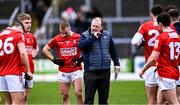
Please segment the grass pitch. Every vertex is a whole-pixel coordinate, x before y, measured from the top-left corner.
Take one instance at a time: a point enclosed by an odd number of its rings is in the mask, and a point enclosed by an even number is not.
[[[146,98],[145,88],[144,83],[143,81],[115,81],[111,82],[111,83],[109,99],[109,103],[110,105],[115,104],[123,104],[121,105],[128,104],[142,104],[146,104],[147,99]],[[34,87],[32,90],[30,95],[28,104],[30,105],[33,104],[40,104],[47,105],[60,104],[62,103],[60,94],[59,89],[59,83],[57,82],[36,82],[34,83]],[[71,104],[76,104],[76,99],[74,93],[73,86],[71,86],[71,96],[70,101],[71,99]],[[0,94],[2,98],[1,104],[4,104],[4,100],[5,101],[3,96],[1,92]],[[98,98],[96,93],[95,104],[98,104],[97,98]],[[84,96],[84,93],[83,94]]]

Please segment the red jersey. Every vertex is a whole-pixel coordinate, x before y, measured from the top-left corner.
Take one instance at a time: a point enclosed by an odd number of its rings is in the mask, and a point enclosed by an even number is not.
[[[24,34],[25,42],[24,40],[25,45],[26,53],[27,51],[29,62],[30,68],[32,75],[34,73],[34,69],[33,56],[32,54],[34,49],[36,49],[37,45],[37,42],[35,36],[31,33],[26,33]],[[23,70],[25,73],[26,69],[25,66],[23,66]]]
[[[171,21],[170,28],[172,29],[177,32],[177,31],[173,23]],[[179,60],[179,66],[180,64],[180,58]]]
[[[180,39],[178,35],[175,31],[170,31],[172,32],[164,32],[162,33],[156,38],[154,50],[160,52],[159,58],[157,60],[157,70],[160,77],[168,78],[173,79],[174,79],[178,80],[179,78],[178,62],[180,51]]]
[[[155,20],[152,20],[148,21],[142,24],[138,31],[138,33],[139,33],[143,36],[144,40],[145,52],[145,61],[147,61],[153,50],[154,46],[155,39],[157,35],[159,35],[160,32],[159,31],[157,22]]]
[[[21,61],[20,53],[17,45],[19,43],[23,43],[23,36],[21,32],[8,28],[5,29],[5,30],[0,33],[0,66],[1,64],[0,69],[0,76],[11,75],[22,75],[21,64],[22,64]]]
[[[59,58],[61,59],[59,60],[64,60],[64,66],[60,67],[59,66],[59,71],[66,72],[72,72],[77,70],[81,70],[82,68],[81,64],[80,66],[75,66],[73,60],[75,58],[79,58],[80,56],[80,49],[79,51],[78,46],[80,35],[78,34],[73,32],[72,35],[73,36],[64,37],[60,34],[53,38],[48,44],[48,45],[50,48],[54,48],[55,47]]]
[[[172,29],[176,31],[176,29],[173,24],[172,21],[170,25],[171,29]]]

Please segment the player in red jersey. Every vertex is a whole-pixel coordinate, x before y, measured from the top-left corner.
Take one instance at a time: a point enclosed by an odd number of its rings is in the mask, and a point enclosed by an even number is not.
[[[172,23],[175,29],[180,36],[180,24],[178,10],[176,9],[170,9],[167,13],[170,15]],[[176,82],[177,86],[176,90],[177,92],[177,97],[180,104],[180,77],[179,80]],[[179,63],[180,65],[180,60]],[[179,70],[180,72],[180,67]]]
[[[168,102],[168,104],[173,105],[179,105],[176,94],[176,80],[180,79],[179,78],[178,62],[179,58],[180,50],[180,38],[176,31],[170,28],[170,22],[171,24],[170,16],[166,13],[161,13],[157,18],[157,20],[159,28],[162,32],[156,39],[155,42],[154,49],[151,55],[148,59],[148,60],[140,72],[139,74],[141,78],[142,76],[146,70],[152,66],[157,62],[157,73],[158,71],[157,83],[159,87],[160,91],[163,96]],[[163,104],[163,102],[159,102],[156,104]]]
[[[164,8],[164,11],[168,13],[169,14],[171,18],[171,22],[170,26],[173,30],[177,31],[178,35],[180,32],[180,30],[179,25],[180,27],[178,20],[179,22],[178,18],[178,14],[177,7],[174,5],[170,5],[172,4],[168,5]],[[159,100],[157,101],[163,102],[164,100],[165,104],[167,104],[166,100],[162,95],[160,91],[158,91],[158,98]],[[177,91],[176,89],[177,93],[178,98],[180,94],[179,93],[180,91],[178,87],[179,87],[180,83],[179,79],[176,83],[177,83],[177,89],[176,87]]]
[[[148,21],[142,24],[139,29],[137,33],[136,33],[132,39],[132,45],[141,46],[141,44],[143,44],[145,48],[145,59],[146,63],[153,50],[154,46],[155,39],[160,33],[158,27],[158,25],[156,19],[159,14],[163,12],[163,8],[159,5],[155,5],[151,10],[150,14],[153,19],[153,20]],[[157,83],[156,74],[155,76],[156,65],[154,65],[148,70],[147,70],[144,76],[147,93],[148,100],[148,104],[156,104],[157,100],[157,89],[158,91]]]
[[[24,93],[23,95],[24,89],[24,87],[22,75],[22,70],[21,66],[22,64],[25,65],[27,75],[31,77],[32,75],[30,71],[29,65],[28,58],[27,54],[25,50],[25,46],[23,40],[23,27],[21,23],[17,22],[11,27],[9,27],[4,30],[0,33],[0,65],[1,63],[0,70],[0,91],[4,93],[6,100],[6,104],[20,105],[23,104],[23,99]]]
[[[24,28],[24,36],[25,42],[24,40],[25,46],[25,48],[28,55],[30,68],[32,74],[34,74],[34,62],[33,58],[35,58],[37,54],[39,49],[35,36],[31,33],[30,32],[32,23],[31,16],[29,14],[23,13],[19,15],[18,16],[18,21],[19,21],[23,24]],[[33,80],[24,80],[26,81],[25,83],[26,87],[25,85],[25,91],[24,104],[27,104],[27,100],[31,89],[32,89],[33,85]]]
[[[82,93],[82,68],[81,64],[82,60],[82,57],[80,57],[80,51],[78,48],[78,46],[80,35],[76,33],[71,31],[71,29],[70,25],[68,21],[62,18],[59,24],[59,28],[61,33],[55,37],[47,44],[45,46],[42,51],[46,57],[52,61],[55,64],[59,65],[59,71],[58,76],[60,84],[60,89],[63,100],[63,104],[70,104],[69,97],[70,99],[70,86],[71,82],[72,82],[74,86],[75,92],[77,99],[77,104],[83,104]],[[57,51],[58,58],[55,58],[50,52],[51,48],[52,49],[55,48],[56,48],[56,53]]]

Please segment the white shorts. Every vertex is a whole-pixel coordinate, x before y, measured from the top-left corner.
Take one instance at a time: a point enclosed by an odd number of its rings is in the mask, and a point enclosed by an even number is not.
[[[73,72],[67,73],[59,71],[58,74],[59,83],[60,82],[64,82],[69,83],[73,81],[78,78],[82,78],[82,70],[78,70]]]
[[[0,76],[0,91],[5,92],[19,92],[24,91],[23,79],[22,76],[12,75],[7,75],[5,76]]]
[[[33,88],[33,78],[32,80],[28,80],[27,83],[28,88]],[[24,88],[25,86],[25,78],[24,77],[25,73],[23,73],[23,78]]]
[[[150,67],[148,70],[147,69],[144,75],[143,76],[145,80],[145,85],[151,87],[157,86],[157,70],[155,73],[155,71],[157,67],[155,66]]]
[[[171,89],[176,88],[176,80],[167,78],[163,78],[158,76],[157,82],[158,84],[158,86],[161,92],[163,90],[167,90]]]

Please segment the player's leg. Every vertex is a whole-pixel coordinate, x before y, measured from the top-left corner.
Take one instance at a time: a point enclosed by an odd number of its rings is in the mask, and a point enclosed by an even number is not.
[[[180,85],[177,85],[176,91],[177,93],[177,97],[179,104],[180,102]]]
[[[32,89],[25,89],[24,94],[24,105],[27,105],[29,94],[31,90]]]
[[[68,73],[60,72],[59,70],[58,75],[58,76],[60,84],[59,83],[60,87],[60,90],[62,98],[63,104],[64,105],[70,105],[70,87],[71,81],[68,74],[70,73]]]
[[[83,103],[82,90],[82,72],[83,71],[80,70],[76,71],[70,74],[73,74],[71,75],[74,88],[76,97],[77,97],[77,103],[78,105],[82,105]]]
[[[23,79],[24,81],[23,80],[25,89],[24,94],[24,104],[27,105],[28,101],[28,99],[30,92],[33,87],[33,79],[29,80],[26,80],[24,77],[25,77],[25,73],[23,73]],[[35,61],[33,59],[29,59],[30,70],[33,71],[35,70],[34,65],[35,65]]]
[[[165,98],[168,102],[168,104],[173,105],[179,105],[177,98],[176,92],[176,88],[172,88],[174,89],[162,90],[162,93]]]
[[[25,87],[24,96],[24,104],[27,105],[28,101],[28,99],[30,92],[33,87],[33,80],[28,80],[27,82],[26,80],[27,84],[26,82],[27,87]],[[25,78],[24,80],[24,84],[25,86]]]
[[[12,104],[16,104],[19,105],[23,104],[24,94],[24,89],[23,80],[22,76],[12,75],[9,75],[5,76],[5,79],[7,84],[8,90],[10,94],[12,100]]]
[[[158,85],[163,97],[164,97],[167,102],[168,100],[168,104],[173,105],[179,105],[177,98],[176,89],[176,80],[167,78],[158,77]],[[157,103],[160,104],[162,103]]]
[[[4,92],[5,99],[6,103],[6,105],[12,105],[12,100],[9,92]]]
[[[10,93],[12,100],[12,104],[15,105],[23,105],[24,97],[24,92],[22,91],[16,92],[18,91],[14,92],[10,92]]]
[[[176,82],[177,87],[176,88],[177,97],[179,104],[180,102],[180,76],[179,78]],[[179,71],[180,73],[180,69],[178,65]]]
[[[62,82],[60,82],[60,89],[63,100],[63,105],[70,105],[70,83]]]
[[[82,90],[82,79],[81,78],[77,78],[79,79],[75,79],[73,82],[75,91],[75,94],[77,98],[77,103],[78,105],[82,105],[83,103]]]
[[[157,100],[157,104],[165,104],[166,102],[166,100],[161,91],[158,89]]]
[[[156,71],[156,67],[152,66],[154,67],[150,67],[145,73],[145,79],[146,91],[148,100],[148,104],[156,104],[157,102],[157,93],[158,89],[157,82],[157,77],[155,69]]]
[[[158,86],[151,86],[153,87],[149,86],[146,86],[146,90],[148,99],[148,104],[156,104],[157,102],[157,96]]]
[[[180,102],[180,77],[176,82],[177,87],[176,88],[177,97],[179,104]],[[179,70],[180,70],[180,69],[179,68]]]

